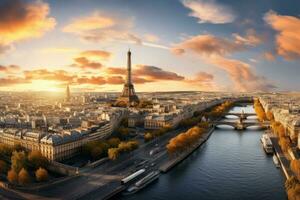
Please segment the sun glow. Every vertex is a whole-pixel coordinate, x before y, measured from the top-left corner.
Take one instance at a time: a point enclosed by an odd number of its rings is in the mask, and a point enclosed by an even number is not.
[[[19,85],[16,89],[20,91],[41,91],[56,92],[60,92],[64,91],[65,87],[64,86],[61,82],[45,80],[33,80],[32,83],[25,84]]]

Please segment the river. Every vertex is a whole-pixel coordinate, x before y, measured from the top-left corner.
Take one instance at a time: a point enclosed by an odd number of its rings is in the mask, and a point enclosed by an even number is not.
[[[192,200],[196,199],[207,200],[281,200],[287,198],[284,189],[284,183],[285,179],[280,169],[276,169],[271,156],[267,156],[262,148],[259,140],[263,132],[260,130],[251,130],[237,131],[229,128],[227,129],[216,129],[206,143],[185,160],[171,170],[167,173],[160,176],[159,180],[153,183],[146,188],[131,196],[121,197],[125,200]],[[240,112],[243,110],[250,113],[255,111],[251,105],[246,107],[235,107],[229,112]]]

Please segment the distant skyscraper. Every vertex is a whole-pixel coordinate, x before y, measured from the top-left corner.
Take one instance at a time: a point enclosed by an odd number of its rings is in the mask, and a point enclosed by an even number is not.
[[[131,74],[131,54],[130,49],[127,54],[127,73],[126,82],[125,82],[121,96],[118,98],[117,103],[119,104],[123,103],[127,105],[128,106],[129,106],[140,103],[139,102],[139,100],[136,94],[135,93],[134,87],[132,83]]]
[[[69,102],[70,102],[71,97],[69,85],[67,85],[66,92],[66,101]]]

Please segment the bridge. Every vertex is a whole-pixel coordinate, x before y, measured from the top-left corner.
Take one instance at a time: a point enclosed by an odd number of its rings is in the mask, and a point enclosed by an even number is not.
[[[235,116],[239,118],[246,119],[251,116],[256,116],[256,114],[254,113],[247,113],[241,112],[243,113],[227,113],[223,115],[223,117],[230,116]]]
[[[259,127],[261,129],[265,129],[269,128],[270,124],[271,123],[265,122],[248,122],[237,120],[239,121],[215,121],[212,123],[216,126],[214,127],[220,128],[219,125],[227,125],[232,127],[237,130],[243,130],[248,128],[249,127]]]

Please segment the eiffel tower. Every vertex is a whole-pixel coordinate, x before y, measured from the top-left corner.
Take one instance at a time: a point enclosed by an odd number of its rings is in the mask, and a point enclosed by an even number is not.
[[[119,97],[117,101],[117,105],[123,104],[124,106],[125,104],[128,106],[133,106],[139,103],[139,101],[138,97],[135,92],[134,87],[133,83],[132,85],[131,74],[131,54],[130,49],[127,53],[127,73],[126,82],[125,82],[121,96]]]

